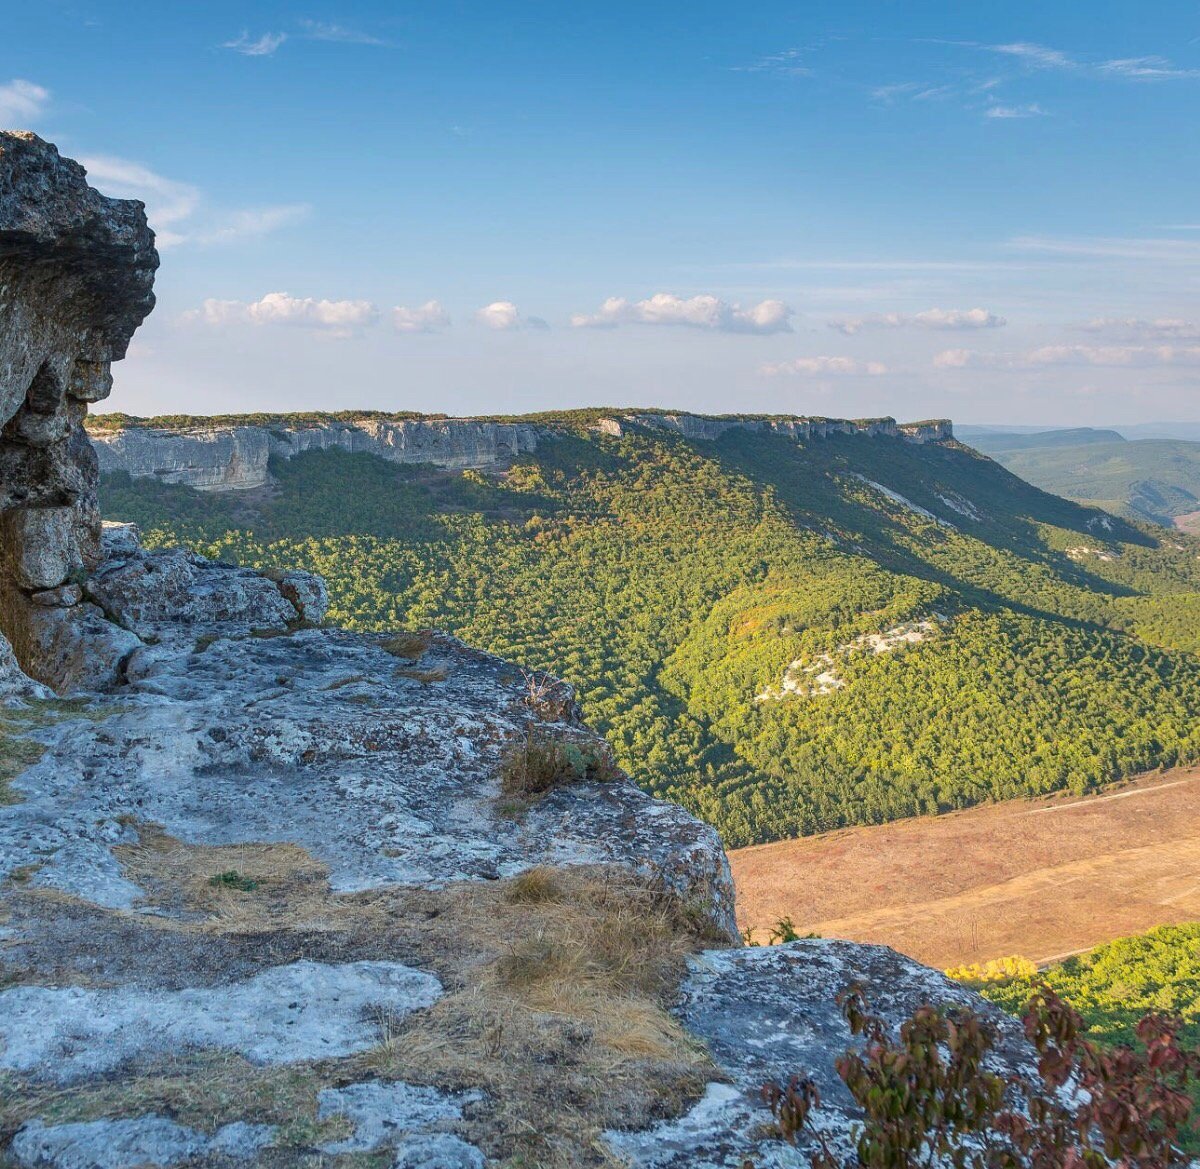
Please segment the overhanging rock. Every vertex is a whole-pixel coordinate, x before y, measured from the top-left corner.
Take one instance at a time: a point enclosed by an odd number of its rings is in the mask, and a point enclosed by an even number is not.
[[[82,425],[89,404],[107,397],[112,385],[110,363],[124,357],[130,338],[154,305],[152,288],[158,257],[141,202],[107,198],[88,186],[85,169],[31,132],[0,132],[0,623],[26,672],[54,684],[53,668],[38,657],[44,640],[32,627],[47,624],[47,606],[34,603],[32,594],[57,587],[100,560],[100,524],[96,493],[99,467]],[[65,627],[78,622],[60,605],[54,622]]]

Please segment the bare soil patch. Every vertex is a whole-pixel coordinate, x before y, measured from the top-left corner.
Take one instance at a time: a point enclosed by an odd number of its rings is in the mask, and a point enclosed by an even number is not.
[[[790,917],[799,932],[890,946],[922,962],[941,968],[1018,953],[1041,964],[1156,925],[1200,919],[1200,767],[1147,776],[1101,795],[1006,802],[939,817],[920,818],[736,850],[730,856],[738,897],[738,924],[762,941],[779,918]]]

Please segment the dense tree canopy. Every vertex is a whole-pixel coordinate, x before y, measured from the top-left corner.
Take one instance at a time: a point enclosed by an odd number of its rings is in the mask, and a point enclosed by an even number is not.
[[[717,442],[693,442],[631,426],[620,438],[593,432],[587,415],[561,419],[556,436],[502,474],[402,467],[368,456],[318,451],[272,466],[278,485],[270,492],[216,495],[111,475],[101,492],[108,516],[139,521],[150,544],[189,543],[208,555],[259,566],[304,567],[326,575],[333,597],[330,620],[361,630],[436,625],[536,669],[555,671],[578,686],[588,718],[607,734],[621,763],[650,790],[680,800],[720,828],[730,846],[1053,790],[1089,791],[1119,776],[1200,757],[1200,541],[1127,522],[1037,491],[966,447],[844,435],[801,445],[779,436],[732,430]],[[875,652],[866,637],[925,621],[923,638]],[[809,679],[824,669],[835,682],[777,697],[784,676]]]

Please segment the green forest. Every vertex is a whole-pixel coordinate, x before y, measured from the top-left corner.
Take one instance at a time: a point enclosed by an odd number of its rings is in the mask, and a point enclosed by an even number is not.
[[[1088,1037],[1102,1043],[1135,1046],[1134,1026],[1147,1012],[1177,1016],[1181,1021],[1180,1039],[1190,1048],[1200,1047],[1200,922],[1181,925],[1160,927],[1141,935],[1118,939],[1026,978],[977,986],[980,993],[1012,1014],[1022,1015],[1037,983],[1047,983],[1082,1015],[1089,1028]],[[1194,1118],[1187,1150],[1200,1154],[1200,1131]],[[1200,1084],[1192,1084],[1195,1103],[1200,1106]]]
[[[846,434],[800,444],[780,435],[737,429],[707,443],[629,424],[620,437],[595,432],[585,412],[538,419],[550,436],[505,470],[452,472],[389,463],[371,455],[315,452],[272,464],[273,489],[216,495],[122,475],[107,476],[100,492],[107,517],[139,522],[148,546],[185,543],[212,557],[260,567],[303,567],[325,575],[333,598],[329,620],[359,630],[438,626],[533,669],[562,675],[577,687],[587,718],[608,736],[621,765],[650,791],[680,801],[719,828],[728,847],[1063,789],[1082,794],[1127,775],[1200,757],[1200,540],[1112,516],[1041,492],[968,447]],[[867,638],[924,622],[921,638],[876,651]]]

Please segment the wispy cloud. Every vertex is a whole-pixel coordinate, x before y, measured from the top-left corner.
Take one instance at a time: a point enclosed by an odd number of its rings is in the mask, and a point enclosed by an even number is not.
[[[156,232],[158,246],[165,249],[185,243],[217,245],[260,236],[302,222],[311,212],[310,205],[297,203],[228,211],[210,210],[200,190],[192,184],[168,178],[141,163],[111,156],[97,155],[80,158],[92,184],[104,193],[119,198],[138,198],[146,204],[148,220]]]
[[[1009,246],[1018,250],[1048,255],[1086,259],[1117,259],[1162,262],[1194,263],[1200,259],[1200,240],[1165,237],[1066,237],[1018,236],[1009,241]]]
[[[870,92],[873,98],[891,105],[900,99],[915,101],[928,101],[941,100],[954,96],[956,89],[953,85],[939,85],[921,82],[905,82],[876,87]]]
[[[760,366],[760,373],[767,376],[825,377],[830,376],[880,376],[888,373],[888,367],[883,363],[875,361],[864,361],[844,356],[819,355],[799,358],[775,363],[765,363]]]
[[[430,300],[417,307],[397,306],[392,310],[392,320],[395,331],[408,334],[417,333],[432,333],[449,327],[452,319],[437,300]]]
[[[1027,64],[1040,68],[1057,69],[1072,69],[1077,67],[1076,62],[1064,52],[1031,42],[1016,42],[983,46],[994,52],[1016,58]]]
[[[299,22],[302,32],[299,34],[307,39],[337,43],[376,46],[385,46],[389,44],[386,40],[361,30],[330,22],[325,22],[308,19],[303,19]]]
[[[1098,60],[1083,59],[1061,50],[1030,42],[974,46],[1017,59],[1031,68],[1083,73],[1100,78],[1158,81],[1200,77],[1200,70],[1179,67],[1166,58],[1156,55]]]
[[[49,89],[24,79],[14,79],[6,84],[0,84],[0,126],[18,128],[26,128],[34,124],[44,112],[49,103],[51,95]]]
[[[946,350],[933,357],[933,366],[945,369],[1032,369],[1057,366],[1079,366],[1129,368],[1148,368],[1164,366],[1200,367],[1200,346],[1129,346],[1049,345],[1022,353],[1001,353],[959,349]]]
[[[302,223],[311,213],[311,205],[303,203],[293,204],[284,204],[230,212],[216,218],[214,225],[205,230],[198,231],[191,239],[199,244],[219,244],[232,242],[242,239],[259,237],[280,229]]]
[[[285,292],[271,292],[255,302],[232,300],[206,299],[200,308],[183,314],[185,320],[213,327],[237,325],[297,327],[316,331],[338,338],[348,338],[364,328],[375,324],[379,317],[378,309],[367,300],[332,300],[294,297]]]
[[[984,118],[1006,120],[1048,116],[1048,112],[1035,102],[1022,105],[1010,105],[996,104],[985,109]]]
[[[272,56],[288,38],[288,34],[284,32],[273,33],[267,32],[254,39],[245,29],[238,37],[222,43],[220,47],[231,50],[250,57]]]
[[[912,314],[893,313],[875,314],[829,320],[828,326],[846,335],[853,335],[864,330],[887,329],[914,327],[935,330],[969,330],[999,328],[1008,324],[1005,318],[982,308],[966,310],[948,310],[935,308]]]
[[[1193,321],[1180,318],[1159,318],[1155,319],[1102,317],[1094,319],[1075,327],[1084,332],[1101,335],[1117,341],[1142,341],[1147,340],[1200,342],[1200,321]]]
[[[734,72],[771,73],[789,76],[811,76],[812,70],[805,62],[810,49],[802,48],[790,48],[780,52],[763,56],[748,65],[734,67]]]
[[[770,299],[748,306],[728,303],[712,295],[698,295],[685,299],[669,293],[658,293],[646,299],[634,302],[622,297],[607,298],[595,313],[575,313],[570,320],[572,326],[578,328],[614,328],[623,324],[681,326],[704,330],[737,333],[769,334],[791,332],[792,310],[781,301]]]

